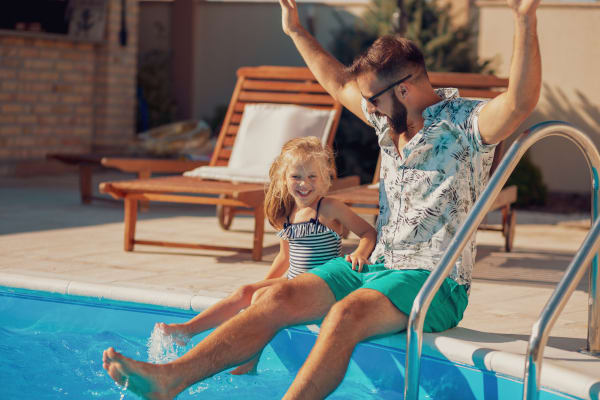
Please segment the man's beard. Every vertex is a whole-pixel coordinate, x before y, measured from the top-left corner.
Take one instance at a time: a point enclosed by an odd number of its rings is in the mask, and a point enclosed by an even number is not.
[[[394,94],[392,97],[392,104],[393,106],[392,115],[389,119],[391,128],[394,133],[400,134],[407,131],[407,110],[405,106],[401,103]]]

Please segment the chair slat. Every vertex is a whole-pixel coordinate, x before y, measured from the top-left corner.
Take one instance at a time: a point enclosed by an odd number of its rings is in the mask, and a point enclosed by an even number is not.
[[[313,74],[305,67],[270,66],[260,66],[256,67],[240,67],[237,72],[238,77],[250,78],[282,79],[301,80],[316,80]]]
[[[501,91],[496,91],[480,89],[459,88],[459,93],[461,97],[478,98],[493,98],[502,93]]]
[[[226,134],[229,136],[236,136],[239,129],[239,125],[229,125],[229,126],[226,131]]]
[[[242,86],[242,89],[246,91],[280,92],[310,93],[326,93],[323,87],[318,84],[318,83],[310,81],[296,82],[284,81],[262,80],[246,80]]]
[[[231,123],[235,123],[239,125],[240,121],[241,123],[242,115],[244,115],[240,112],[235,112],[232,116],[230,121]]]
[[[334,104],[333,100],[330,95],[307,94],[279,93],[250,92],[244,91],[240,93],[239,100],[242,101],[268,103],[273,103],[296,104],[300,105],[305,104],[332,105]]]
[[[508,86],[508,79],[504,78],[500,78],[492,75],[488,75],[472,73],[461,73],[439,72],[430,72],[428,73],[430,81],[434,87],[445,87],[468,88],[485,88],[487,89],[496,87],[500,88],[504,88]]]
[[[232,147],[235,141],[236,136],[228,136],[224,139],[223,144],[226,147]]]
[[[245,105],[249,104],[258,103],[266,103],[264,102],[239,102],[234,106],[234,110],[237,112],[243,112]],[[301,105],[304,106],[316,109],[321,109],[330,110],[333,108],[330,106],[324,105],[306,104]]]

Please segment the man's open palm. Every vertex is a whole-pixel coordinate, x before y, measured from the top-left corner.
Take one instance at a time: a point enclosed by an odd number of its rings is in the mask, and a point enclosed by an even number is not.
[[[282,28],[285,34],[289,35],[301,25],[300,23],[296,1],[294,0],[279,0],[282,10]]]

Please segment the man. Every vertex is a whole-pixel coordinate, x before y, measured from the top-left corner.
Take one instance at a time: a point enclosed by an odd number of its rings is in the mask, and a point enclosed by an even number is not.
[[[154,365],[128,359],[111,348],[104,352],[104,367],[113,379],[146,398],[170,399],[187,387],[218,372],[251,359],[281,328],[324,318],[316,344],[285,395],[284,399],[322,399],[334,390],[343,378],[352,352],[357,343],[373,336],[398,332],[406,328],[410,309],[416,294],[485,185],[495,144],[509,136],[524,120],[537,104],[541,83],[541,67],[536,27],[536,11],[540,0],[507,0],[515,21],[514,48],[507,91],[487,103],[457,98],[452,90],[435,91],[429,82],[420,51],[410,41],[388,37],[380,38],[347,69],[325,51],[301,25],[294,0],[280,0],[283,30],[291,38],[310,69],[326,90],[352,112],[374,127],[379,139],[382,155],[378,243],[369,264],[359,273],[342,260],[337,259],[287,282],[270,288],[247,310],[226,322],[184,356],[170,364]],[[439,331],[455,326],[460,320],[467,303],[467,295],[475,249],[473,241],[467,246],[431,304],[425,323],[425,331]]]

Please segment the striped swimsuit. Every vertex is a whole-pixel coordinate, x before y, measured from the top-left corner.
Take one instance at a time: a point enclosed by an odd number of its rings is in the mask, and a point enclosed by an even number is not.
[[[323,198],[321,198],[317,205],[317,212],[315,217],[306,222],[294,223],[289,223],[289,217],[282,230],[278,232],[278,236],[283,239],[289,241],[289,248],[290,264],[287,277],[291,279],[315,267],[320,266],[332,259],[341,255],[341,237],[332,229],[320,223],[318,218],[320,205]]]

